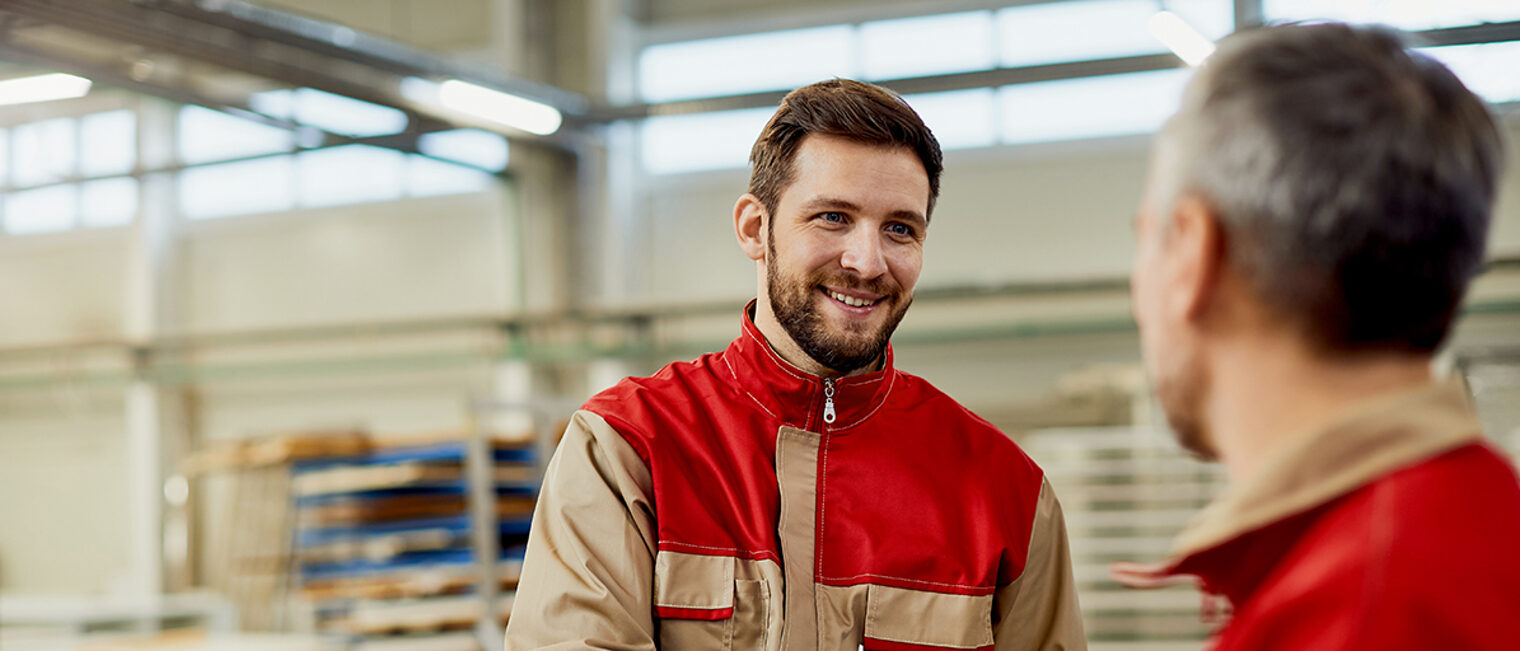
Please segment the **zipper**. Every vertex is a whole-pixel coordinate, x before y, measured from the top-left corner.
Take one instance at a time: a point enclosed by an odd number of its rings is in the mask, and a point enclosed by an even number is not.
[[[823,421],[827,424],[833,424],[836,419],[836,412],[833,398],[835,394],[835,390],[834,379],[828,378],[824,380],[824,394],[825,400],[823,414]]]

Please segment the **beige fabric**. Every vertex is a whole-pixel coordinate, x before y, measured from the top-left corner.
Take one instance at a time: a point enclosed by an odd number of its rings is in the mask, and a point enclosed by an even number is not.
[[[677,608],[712,609],[733,608],[734,602],[735,558],[725,556],[709,556],[663,551],[658,551],[656,557],[654,580],[655,606]]]
[[[994,633],[997,651],[1030,650],[1069,651],[1087,648],[1062,510],[1048,479],[1043,479],[1024,570],[1015,581],[999,589],[996,594]]]
[[[971,596],[938,593],[876,585],[868,588],[865,637],[876,640],[954,648],[979,648],[994,644],[991,619],[993,595]]]
[[[652,483],[646,466],[629,445],[600,416],[580,410],[574,416],[546,472],[527,547],[526,558],[505,637],[505,649],[590,649],[655,650],[652,603],[656,532],[651,501]]]
[[[1364,403],[1348,409],[1319,430],[1270,458],[1249,481],[1230,488],[1190,522],[1174,543],[1173,562],[1295,514],[1300,513],[1352,491],[1385,474],[1481,438],[1481,427],[1460,384],[1451,380]]]
[[[709,621],[668,618],[661,620],[659,628],[659,648],[667,650],[694,649],[736,649],[776,651],[780,649],[783,620],[780,596],[783,582],[781,567],[770,559],[754,560],[722,556],[709,556],[662,550],[657,553],[655,576],[656,603],[660,606],[679,608],[733,608],[733,616],[724,619]]]
[[[781,646],[785,649],[813,649],[819,646],[818,612],[814,590],[818,457],[821,435],[790,427],[783,427],[778,431],[776,461],[781,504],[779,534],[785,577],[784,609],[786,626],[782,634]]]
[[[819,651],[856,651],[864,634],[870,584],[861,584],[850,586],[837,586],[817,585],[814,593],[817,601],[819,640],[817,647]]]

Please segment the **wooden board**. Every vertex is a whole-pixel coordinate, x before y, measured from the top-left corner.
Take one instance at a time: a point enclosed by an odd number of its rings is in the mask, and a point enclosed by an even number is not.
[[[369,499],[351,499],[300,509],[298,526],[305,528],[354,525],[373,522],[383,522],[413,518],[439,517],[464,513],[468,507],[468,498],[463,495],[424,495],[391,496]],[[502,495],[497,498],[496,511],[498,517],[511,517],[531,514],[536,502],[533,496]]]

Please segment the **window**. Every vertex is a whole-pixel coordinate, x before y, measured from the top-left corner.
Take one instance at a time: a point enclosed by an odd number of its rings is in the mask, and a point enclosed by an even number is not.
[[[997,19],[1001,66],[1014,67],[1161,53],[1167,50],[1147,29],[1148,20],[1164,6],[1210,39],[1219,39],[1233,30],[1233,4],[1216,0],[1173,0],[1163,3],[1152,0],[1076,0],[1019,6],[998,10]]]
[[[686,99],[788,89],[835,76],[859,77],[856,61],[854,27],[839,25],[655,45],[645,48],[639,57],[639,84],[641,97],[648,102],[663,102]]]
[[[1267,21],[1335,21],[1359,23],[1381,23],[1406,30],[1421,30],[1478,24],[1488,22],[1504,22],[1520,20],[1520,3],[1509,0],[1263,0],[1262,10]]]
[[[117,177],[84,182],[79,185],[79,225],[86,227],[102,227],[123,226],[131,223],[138,212],[138,180],[131,177]]]
[[[509,145],[507,139],[498,134],[480,129],[455,129],[424,134],[419,137],[418,148],[423,154],[459,162],[485,170],[500,171],[506,168],[509,161]]]
[[[294,159],[289,155],[192,167],[181,171],[178,187],[181,212],[189,219],[204,219],[289,210],[294,207]]]
[[[249,102],[254,110],[269,116],[292,121],[327,132],[356,138],[395,134],[404,131],[408,123],[407,115],[400,110],[310,88],[272,90],[254,94]]]
[[[182,162],[192,165],[231,159],[258,156],[290,151],[295,145],[292,133],[287,129],[197,106],[185,106],[180,111],[178,122],[178,153]]]
[[[479,170],[418,155],[408,155],[406,163],[406,179],[409,197],[425,197],[478,192],[486,190],[492,182],[492,176]]]
[[[892,79],[990,69],[997,65],[997,53],[994,43],[993,14],[987,11],[957,13],[868,22],[861,25],[859,33],[863,76],[870,80]]]
[[[4,196],[5,231],[12,234],[30,234],[63,231],[74,227],[77,208],[77,186],[62,184],[27,190],[14,191]]]
[[[1418,50],[1439,60],[1454,72],[1469,89],[1491,103],[1496,104],[1520,101],[1520,76],[1515,73],[1515,62],[1520,61],[1520,41],[1501,42],[1424,48]]]
[[[928,94],[909,95],[904,98],[916,111],[935,135],[943,150],[990,146],[997,143],[998,137],[996,125],[995,91],[991,88],[970,89]]]
[[[79,123],[79,137],[83,146],[80,161],[80,175],[88,177],[103,176],[130,173],[136,164],[136,116],[133,111],[124,109],[84,116]]]
[[[60,118],[19,125],[12,130],[12,155],[13,185],[24,187],[54,183],[73,176],[77,173],[78,149],[76,122],[70,118]]]
[[[1002,137],[1004,144],[1021,144],[1147,133],[1156,131],[1180,105],[1182,89],[1191,73],[1187,68],[1005,86],[999,90]]]
[[[651,117],[644,120],[641,131],[643,165],[650,173],[663,174],[745,167],[753,142],[775,110],[767,107],[762,108],[680,115]]]
[[[303,207],[318,207],[397,199],[401,197],[403,189],[404,154],[394,150],[364,145],[348,145],[304,152],[297,155],[299,186],[297,202]]]

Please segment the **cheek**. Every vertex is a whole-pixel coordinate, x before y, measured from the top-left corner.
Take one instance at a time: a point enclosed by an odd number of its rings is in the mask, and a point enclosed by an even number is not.
[[[905,250],[893,255],[889,262],[892,276],[899,286],[906,290],[910,290],[914,288],[922,270],[922,248],[910,250]]]

